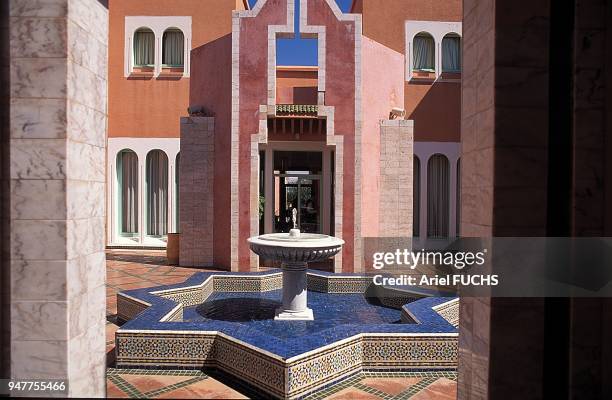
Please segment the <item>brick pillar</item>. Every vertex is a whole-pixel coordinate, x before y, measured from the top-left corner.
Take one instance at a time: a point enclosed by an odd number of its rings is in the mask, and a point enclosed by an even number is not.
[[[214,177],[214,117],[182,117],[181,122],[181,152],[179,194],[180,204],[179,216],[180,226],[180,239],[179,262],[181,266],[190,266],[207,267],[213,265],[213,245],[214,203],[213,189]]]
[[[105,207],[105,163],[108,11],[98,0],[58,0],[43,2],[10,0],[10,81],[11,110],[10,114],[11,260],[11,377],[22,379],[68,379],[70,397],[100,397],[105,395]]]

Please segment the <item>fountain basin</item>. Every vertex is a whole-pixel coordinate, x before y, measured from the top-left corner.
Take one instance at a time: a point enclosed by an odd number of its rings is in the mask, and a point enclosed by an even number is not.
[[[298,320],[307,321],[314,319],[313,309],[308,308],[306,271],[308,266],[308,262],[316,262],[328,259],[340,252],[344,243],[342,239],[320,234],[301,233],[299,229],[291,229],[289,233],[280,233],[268,234],[252,237],[248,239],[251,250],[264,259],[275,261],[280,261],[283,276],[282,295],[282,303],[276,310],[274,320],[285,321],[294,321]]]
[[[328,307],[336,307],[334,299],[351,298],[367,296],[380,303],[379,316],[369,317],[371,305],[354,307],[346,316],[348,304],[334,310],[315,308],[321,317],[311,321],[279,322],[269,319],[278,297],[282,284],[282,272],[277,270],[255,273],[199,272],[181,284],[131,290],[117,294],[118,319],[126,321],[116,333],[116,364],[122,368],[217,368],[265,393],[262,397],[288,398],[303,397],[321,387],[346,378],[359,371],[455,369],[457,364],[457,341],[458,299],[425,289],[402,290],[395,288],[383,288],[372,297],[372,277],[358,274],[335,274],[318,271],[307,272],[307,287],[313,293],[311,303],[322,302]],[[267,299],[267,313],[258,321],[270,326],[262,327],[247,321],[235,321],[216,317],[210,318],[191,318],[193,310],[211,301],[230,298]],[[318,294],[331,297],[321,301],[317,298]],[[404,322],[398,324],[397,315]],[[333,317],[336,311],[341,318]]]

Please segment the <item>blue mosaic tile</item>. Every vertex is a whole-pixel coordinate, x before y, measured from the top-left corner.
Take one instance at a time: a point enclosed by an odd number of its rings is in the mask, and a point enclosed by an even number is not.
[[[279,272],[279,269],[264,272],[241,274],[226,272],[201,272],[195,274],[183,283],[149,288],[131,290],[123,293],[153,305],[125,324],[120,329],[127,330],[143,330],[221,332],[286,359],[327,345],[334,342],[362,333],[456,333],[457,329],[433,310],[434,306],[450,301],[450,297],[426,297],[404,305],[404,309],[415,317],[416,323],[400,323],[400,310],[368,303],[363,294],[332,294],[309,291],[308,303],[315,313],[315,321],[273,321],[274,310],[280,303],[280,291],[258,292],[214,292],[204,304],[184,308],[182,322],[159,322],[176,306],[176,302],[150,293],[164,290],[199,285],[212,275],[268,276]],[[354,274],[343,274],[343,276],[357,276]],[[254,315],[249,314],[255,310]]]

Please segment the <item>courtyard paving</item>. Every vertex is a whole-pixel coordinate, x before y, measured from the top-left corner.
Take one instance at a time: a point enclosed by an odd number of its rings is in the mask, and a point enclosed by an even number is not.
[[[121,291],[138,288],[180,283],[195,272],[204,270],[168,266],[164,251],[122,250],[107,250],[107,314],[106,337],[108,370],[107,375],[107,396],[113,398],[176,398],[235,399],[256,398],[260,396],[250,388],[243,385],[231,378],[215,372],[204,371],[117,369],[114,364],[114,335],[118,327],[115,320],[116,311],[116,294]],[[344,381],[317,392],[307,398],[314,399],[377,399],[456,400],[456,372],[388,372],[380,373],[366,372],[355,375]]]

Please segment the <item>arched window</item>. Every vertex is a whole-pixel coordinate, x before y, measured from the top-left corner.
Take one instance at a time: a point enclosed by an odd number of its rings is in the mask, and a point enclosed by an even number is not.
[[[168,28],[163,35],[163,40],[162,65],[170,67],[184,67],[184,36],[182,31],[176,28]]]
[[[138,233],[138,157],[134,151],[127,149],[119,152],[116,159],[117,169],[118,191],[118,216],[120,235],[125,236],[133,236]]]
[[[155,63],[155,36],[152,30],[148,28],[139,28],[134,34],[134,66],[139,67],[153,67]]]
[[[180,219],[179,221],[180,215],[180,152],[176,155],[175,174],[175,200],[176,198],[175,205],[175,232],[180,233]]]
[[[459,159],[457,160],[456,181],[456,189],[457,187],[456,194],[456,236],[459,237],[460,235],[461,210],[461,160]]]
[[[416,71],[435,72],[435,46],[433,37],[429,34],[424,32],[421,32],[414,37],[413,44],[413,69]]]
[[[416,237],[420,236],[420,190],[420,161],[418,157],[414,154],[413,161],[413,236]]]
[[[460,47],[461,40],[459,35],[452,33],[445,36],[442,41],[442,72],[460,72],[461,68],[461,54]]]
[[[153,150],[148,153],[146,161],[147,213],[147,234],[151,236],[163,236],[167,234],[168,229],[168,159],[165,153],[160,150]]]
[[[440,238],[448,237],[449,231],[449,209],[450,173],[449,162],[446,156],[439,154],[435,154],[428,160],[427,183],[427,237]]]

